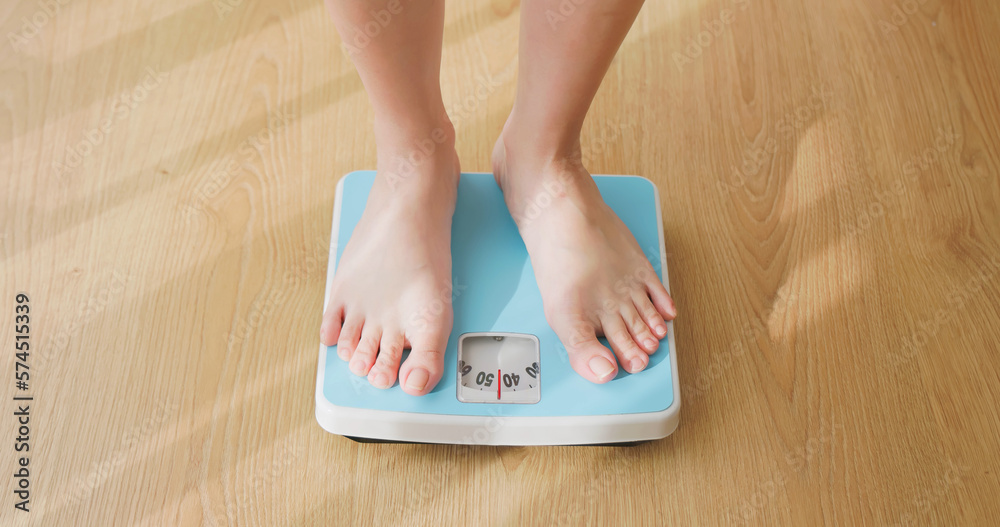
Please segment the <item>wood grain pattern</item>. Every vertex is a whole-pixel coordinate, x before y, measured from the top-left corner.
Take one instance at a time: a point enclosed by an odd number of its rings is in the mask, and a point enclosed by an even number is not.
[[[683,399],[681,428],[667,440],[632,448],[514,448],[359,445],[323,432],[313,419],[316,353],[335,183],[342,173],[375,165],[371,109],[321,2],[186,1],[148,4],[105,0],[58,5],[8,1],[0,10],[0,24],[8,38],[0,58],[0,163],[2,219],[4,402],[1,421],[3,474],[14,471],[12,395],[14,294],[26,290],[32,301],[32,513],[14,513],[10,477],[5,475],[0,523],[22,525],[355,524],[396,525],[992,524],[1000,517],[1000,364],[1000,37],[1000,4],[988,1],[908,0],[801,2],[786,0],[648,1],[605,80],[585,127],[586,160],[593,172],[639,174],[652,178],[662,191],[672,286],[680,313],[676,326]],[[514,96],[518,2],[481,0],[448,5],[442,79],[465,171],[483,171]]]

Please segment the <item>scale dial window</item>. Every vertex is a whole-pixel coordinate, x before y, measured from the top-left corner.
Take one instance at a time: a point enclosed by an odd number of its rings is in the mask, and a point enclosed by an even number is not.
[[[540,387],[541,377],[538,339],[534,335],[509,333],[467,333],[460,337],[458,348],[458,381],[457,396],[459,401],[467,403],[532,404],[540,401]]]

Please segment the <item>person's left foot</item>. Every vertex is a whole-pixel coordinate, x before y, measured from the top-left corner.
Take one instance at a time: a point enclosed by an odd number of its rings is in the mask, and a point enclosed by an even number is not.
[[[496,145],[492,158],[494,174],[505,195],[505,200],[526,245],[541,293],[546,319],[566,348],[571,365],[581,376],[595,383],[604,383],[616,377],[619,362],[630,374],[644,370],[667,330],[665,321],[676,317],[676,307],[631,232],[603,200],[591,176],[582,165],[578,155],[562,156],[540,155],[538,147],[512,131],[509,122]],[[614,355],[596,339],[605,335],[613,350]]]

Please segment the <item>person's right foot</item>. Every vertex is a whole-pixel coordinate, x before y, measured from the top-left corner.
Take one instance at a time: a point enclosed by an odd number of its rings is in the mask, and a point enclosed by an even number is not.
[[[454,146],[454,131],[450,124],[425,132],[398,139],[379,137],[377,176],[361,219],[355,228],[338,264],[330,288],[330,298],[321,329],[321,342],[328,346],[336,344],[339,358],[349,361],[349,369],[358,376],[366,376],[372,386],[382,389],[392,387],[398,377],[403,390],[412,395],[425,395],[439,382],[443,371],[443,359],[453,320],[452,304],[450,236],[460,170]],[[411,353],[401,367],[400,362],[404,348],[411,348]]]

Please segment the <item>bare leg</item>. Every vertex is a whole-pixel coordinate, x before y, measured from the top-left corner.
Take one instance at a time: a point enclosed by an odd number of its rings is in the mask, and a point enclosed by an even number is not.
[[[540,288],[547,319],[567,349],[572,367],[590,382],[607,382],[617,374],[619,362],[629,373],[643,370],[667,330],[663,320],[675,317],[676,308],[631,233],[603,201],[594,182],[581,162],[580,134],[587,111],[614,56],[642,5],[642,0],[583,0],[571,14],[558,19],[560,0],[527,0],[522,4],[518,87],[516,102],[493,152],[494,173],[527,247]],[[606,335],[615,353],[599,344],[597,335]],[[528,205],[552,202],[540,210]]]
[[[366,376],[373,387],[391,387],[398,377],[404,391],[414,395],[425,395],[439,382],[443,369],[443,356],[452,324],[450,235],[460,166],[454,148],[454,130],[444,110],[439,83],[444,11],[443,0],[404,2],[397,0],[326,0],[336,26],[354,62],[374,108],[377,155],[377,178],[361,219],[345,249],[331,286],[330,302],[321,327],[321,341],[327,345],[338,344],[338,356],[349,361],[352,373]],[[399,365],[404,346],[413,349],[404,364]]]

